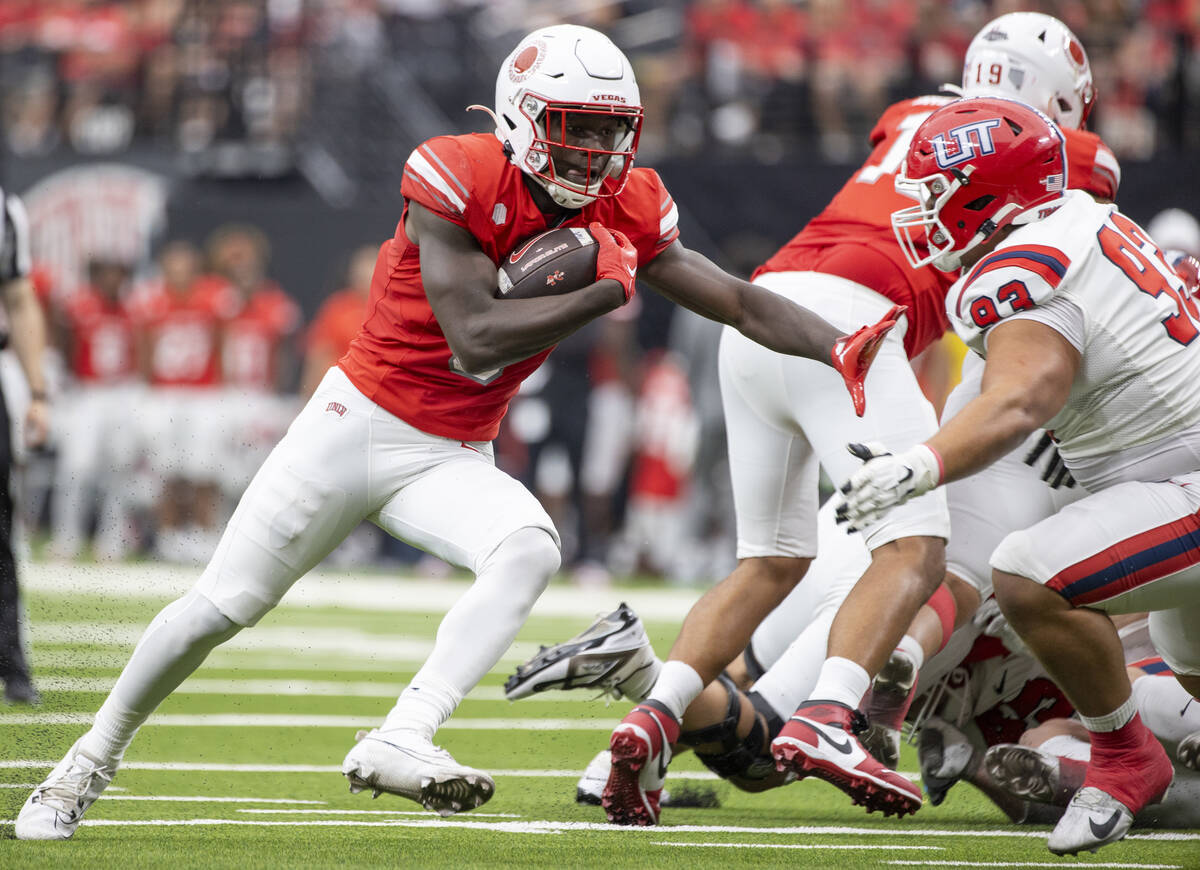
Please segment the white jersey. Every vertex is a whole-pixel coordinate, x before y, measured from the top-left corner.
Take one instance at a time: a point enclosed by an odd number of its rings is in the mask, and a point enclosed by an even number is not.
[[[1147,233],[1109,204],[1098,204],[1085,193],[1072,190],[1056,213],[1017,230],[951,287],[947,297],[948,312],[957,332],[979,355],[986,356],[987,335],[994,324],[1018,318],[1035,320],[1056,329],[1081,353],[1082,361],[1065,406],[1047,423],[1065,461],[1081,484],[1094,491],[1124,480],[1158,480],[1200,469],[1200,340],[1200,309],[1184,294],[1184,286]]]

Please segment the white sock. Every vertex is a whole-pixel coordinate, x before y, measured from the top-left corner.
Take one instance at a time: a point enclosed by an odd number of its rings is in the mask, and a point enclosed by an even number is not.
[[[783,718],[789,718],[802,701],[810,697],[816,697],[812,692],[815,685],[827,651],[829,631],[837,611],[834,607],[810,622],[778,659],[754,685],[754,690]]]
[[[1125,702],[1112,712],[1096,717],[1090,717],[1079,714],[1080,720],[1089,732],[1110,732],[1117,731],[1129,723],[1138,710],[1132,694]]]
[[[923,665],[925,661],[925,652],[921,644],[912,635],[906,634],[897,645],[896,649],[910,657],[915,662],[915,670],[919,670]]]
[[[704,684],[699,674],[689,665],[681,661],[670,660],[664,663],[654,687],[646,699],[658,701],[667,707],[677,720],[681,721],[685,710],[704,688]]]
[[[401,694],[396,704],[386,717],[379,731],[413,731],[431,741],[435,732],[452,714],[464,696],[456,687],[425,672],[423,667]]]
[[[450,716],[460,701],[507,651],[560,562],[559,550],[552,537],[541,528],[525,527],[511,534],[481,563],[474,584],[457,600],[440,623],[432,653],[386,718],[383,729],[416,731],[430,738]]]
[[[169,694],[202,663],[212,649],[237,634],[243,628],[227,618],[205,597],[193,591],[164,608],[154,619],[144,633],[109,696],[96,715],[92,728],[84,737],[81,746],[88,753],[110,762],[119,762],[139,727]]]
[[[111,694],[96,714],[92,728],[82,738],[80,748],[89,755],[109,763],[119,763],[140,727],[149,716],[126,709]]]
[[[825,700],[838,702],[855,709],[859,708],[863,698],[873,679],[862,666],[846,658],[834,656],[825,659],[810,698],[815,701]]]
[[[1177,742],[1200,728],[1200,699],[1196,699],[1172,676],[1147,675],[1134,680],[1132,687],[1132,695],[1143,721],[1155,736],[1165,741]]]

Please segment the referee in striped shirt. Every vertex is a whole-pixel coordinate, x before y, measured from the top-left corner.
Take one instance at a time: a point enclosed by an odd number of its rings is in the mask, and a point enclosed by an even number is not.
[[[28,224],[24,207],[18,198],[0,189],[0,301],[8,317],[9,331],[4,338],[13,350],[28,382],[31,400],[25,422],[25,439],[30,448],[43,444],[48,436],[49,411],[46,381],[42,363],[45,344],[45,321],[29,276],[31,269]],[[0,385],[0,678],[5,682],[4,698],[7,703],[36,704],[39,698],[32,681],[19,634],[19,595],[12,541],[14,507],[12,492],[13,446],[7,402]]]

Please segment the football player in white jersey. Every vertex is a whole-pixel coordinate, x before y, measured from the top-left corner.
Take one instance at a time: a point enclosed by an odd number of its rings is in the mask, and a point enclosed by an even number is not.
[[[1161,798],[1173,778],[1169,757],[1137,716],[1116,630],[1107,614],[1148,610],[1153,644],[1186,690],[1200,694],[1200,640],[1190,628],[1200,621],[1200,420],[1200,312],[1152,239],[1114,207],[1066,189],[1063,134],[1048,118],[1016,101],[975,98],[939,109],[917,131],[896,184],[918,202],[892,216],[898,239],[913,264],[964,270],[946,298],[950,319],[971,348],[986,360],[980,393],[926,442],[895,455],[876,450],[842,488],[838,514],[853,529],[911,498],[986,467],[1042,426],[1051,431],[1067,467],[1090,495],[1003,540],[990,559],[996,596],[1007,619],[1074,704],[1091,736],[1092,754],[1086,780],[1048,840],[1057,855],[1095,848],[1125,836],[1135,813]],[[929,248],[922,257],[913,241],[920,237]]]

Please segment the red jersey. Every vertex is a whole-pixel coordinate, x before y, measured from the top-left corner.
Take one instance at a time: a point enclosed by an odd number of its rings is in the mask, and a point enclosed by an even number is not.
[[[279,378],[278,363],[280,346],[298,327],[301,317],[299,305],[273,281],[264,281],[244,303],[237,313],[225,320],[221,352],[223,381],[230,385],[268,390],[275,390]]]
[[[372,282],[371,296],[361,331],[339,364],[358,389],[386,410],[427,433],[469,442],[494,439],[510,400],[523,380],[544,361],[550,349],[481,378],[451,368],[452,352],[428,302],[421,280],[418,248],[406,237],[403,214],[392,239],[381,248]],[[525,184],[523,173],[510,163],[493,134],[436,137],[415,149],[406,162],[401,190],[406,202],[413,201],[470,232],[486,255],[496,264],[526,239],[555,225],[585,227],[593,221],[625,233],[636,248],[640,265],[649,262],[678,237],[677,211],[659,176],[651,169],[633,168],[620,195],[598,199],[557,224],[539,210]]]
[[[932,112],[956,98],[940,96],[925,96],[898,102],[887,108],[871,132],[872,154],[821,212],[753,274],[786,271],[816,271],[842,277],[870,288],[894,302],[908,306],[905,348],[912,359],[950,328],[945,309],[945,295],[959,273],[946,273],[929,266],[914,270],[907,261],[891,227],[891,213],[912,206],[912,200],[896,192],[894,182],[916,130]],[[1104,199],[1114,199],[1121,173],[1116,158],[1096,135],[1085,131],[1065,129],[1070,187],[1082,189]]]
[[[67,350],[72,373],[78,381],[93,384],[112,383],[130,378],[136,372],[136,357],[133,319],[128,309],[121,302],[108,299],[90,287],[82,287],[66,301],[63,312],[70,329],[72,346]]]
[[[234,292],[225,282],[209,279],[197,279],[185,293],[175,292],[158,283],[145,287],[134,307],[136,323],[149,342],[149,364],[148,381],[155,386],[214,386],[221,380],[218,351],[221,324],[237,310]]]
[[[360,293],[352,289],[344,289],[329,296],[318,311],[309,327],[305,344],[309,352],[320,349],[337,356],[344,353],[361,328],[367,309],[367,303]]]

